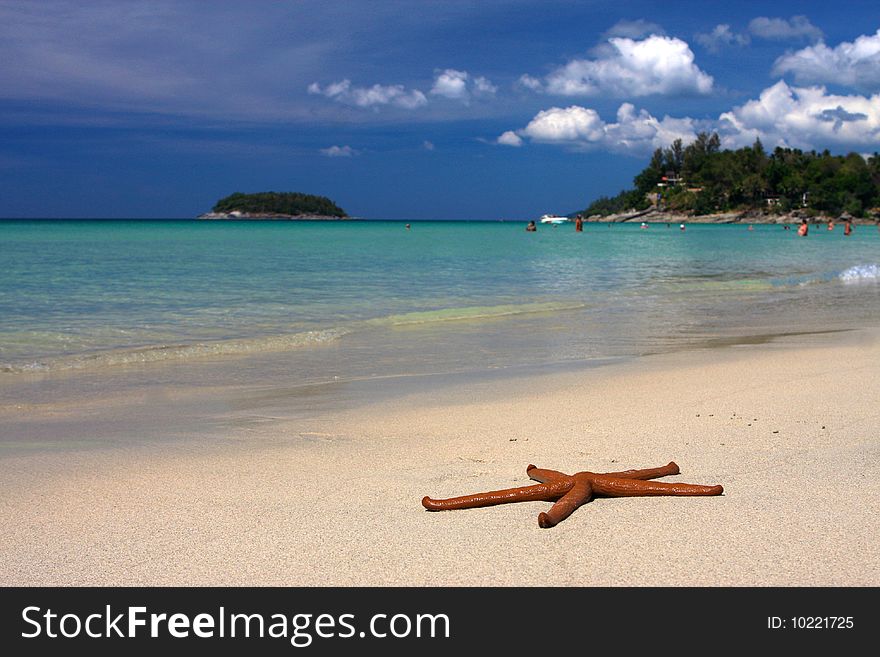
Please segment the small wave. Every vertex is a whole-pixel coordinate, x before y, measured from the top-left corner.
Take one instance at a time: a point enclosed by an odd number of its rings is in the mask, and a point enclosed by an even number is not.
[[[93,370],[110,367],[191,360],[216,357],[239,356],[269,352],[279,352],[329,343],[351,333],[367,328],[392,327],[467,320],[481,320],[533,313],[554,312],[583,308],[584,303],[571,303],[548,302],[542,303],[447,308],[435,310],[392,315],[347,323],[344,327],[338,327],[287,334],[176,344],[161,344],[118,348],[49,357],[29,362],[0,363],[0,373],[13,374],[30,374],[77,370]]]
[[[774,282],[780,286],[791,286],[804,287],[823,284],[836,283],[853,283],[880,280],[880,264],[864,264],[850,267],[842,271],[830,271],[819,273],[804,274],[778,279]]]
[[[0,372],[5,373],[34,373],[48,371],[51,369],[49,365],[39,362],[32,362],[18,365],[10,364],[0,364]]]
[[[333,328],[291,334],[242,339],[233,339],[189,344],[167,345],[155,345],[111,350],[52,358],[44,361],[19,364],[0,364],[0,372],[17,374],[86,369],[97,369],[107,367],[174,361],[221,356],[232,356],[266,352],[275,352],[331,342],[349,333],[349,329]]]
[[[367,325],[382,325],[399,326],[454,321],[490,319],[525,314],[548,312],[557,312],[584,308],[587,304],[577,303],[545,302],[547,303],[516,304],[489,306],[460,307],[408,313],[367,320]]]
[[[845,270],[838,275],[838,278],[845,283],[867,281],[875,281],[880,280],[880,265],[876,264],[868,264],[866,265],[856,265]]]
[[[765,279],[750,278],[748,279],[739,279],[714,283],[716,284],[706,286],[711,289],[721,290],[742,291],[765,291],[774,288],[772,281]]]
[[[776,286],[772,280],[752,278],[746,279],[716,280],[709,280],[674,282],[667,285],[667,288],[679,292],[692,292],[696,293],[705,292],[717,293],[732,292],[757,292],[771,290]]]

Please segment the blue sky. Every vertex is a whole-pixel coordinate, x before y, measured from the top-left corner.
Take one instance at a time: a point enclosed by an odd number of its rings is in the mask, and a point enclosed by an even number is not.
[[[568,213],[629,186],[654,149],[680,137],[686,142],[701,130],[718,131],[725,146],[735,148],[761,139],[765,145],[869,154],[880,151],[880,3],[855,0],[843,2],[654,2],[547,0],[342,1],[0,0],[0,217],[194,217],[231,192],[296,191],[329,196],[353,216],[394,219],[530,219],[546,212]]]

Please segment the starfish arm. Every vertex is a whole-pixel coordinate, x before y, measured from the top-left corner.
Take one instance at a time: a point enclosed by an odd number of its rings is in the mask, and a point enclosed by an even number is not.
[[[623,478],[618,478],[606,475],[593,475],[591,479],[594,494],[614,497],[625,496],[705,496],[722,495],[723,487],[719,485],[711,486],[677,483],[654,482]]]
[[[547,513],[540,513],[538,517],[538,523],[540,528],[551,528],[572,514],[578,507],[587,502],[592,498],[592,487],[589,479],[585,478],[579,478],[569,492],[567,493],[555,503]]]
[[[543,501],[554,500],[566,494],[575,485],[575,481],[572,477],[548,483],[463,496],[445,499],[433,499],[427,496],[423,498],[422,503],[425,508],[433,511],[483,507],[506,503],[526,501]]]
[[[618,472],[602,473],[606,476],[629,479],[647,480],[670,475],[676,475],[680,473],[680,469],[675,462],[671,462],[665,466],[656,468],[632,470]]]
[[[527,466],[526,471],[529,477],[534,480],[544,483],[560,479],[569,476],[561,472],[553,470],[538,468],[531,464]]]

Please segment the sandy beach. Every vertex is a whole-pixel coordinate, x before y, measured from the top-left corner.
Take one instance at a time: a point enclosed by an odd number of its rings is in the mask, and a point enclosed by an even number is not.
[[[488,586],[875,586],[880,584],[880,476],[879,343],[876,330],[783,337],[759,343],[665,354],[594,369],[470,380],[303,419],[239,427],[220,442],[196,440],[134,446],[8,454],[0,462],[0,582],[6,586],[79,585]],[[445,497],[529,484],[527,464],[566,471],[606,471],[660,466],[675,460],[682,473],[664,480],[725,486],[721,497],[599,498],[585,505],[554,529],[539,529],[536,516],[550,503],[531,502],[468,510],[428,512],[419,504],[423,496]]]

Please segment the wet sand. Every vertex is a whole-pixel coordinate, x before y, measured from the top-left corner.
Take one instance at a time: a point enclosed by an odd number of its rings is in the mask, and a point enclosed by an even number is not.
[[[594,369],[455,381],[390,398],[290,419],[227,423],[220,441],[206,437],[79,448],[13,451],[0,456],[0,583],[7,586],[75,585],[490,586],[735,586],[877,586],[880,582],[880,407],[880,342],[876,331],[853,331],[667,354]],[[724,485],[722,497],[596,498],[553,529],[539,529],[536,516],[551,503],[531,502],[468,510],[428,512],[419,504],[422,496],[443,497],[528,485],[527,464],[570,472],[655,467],[675,460],[682,473],[660,481]]]

